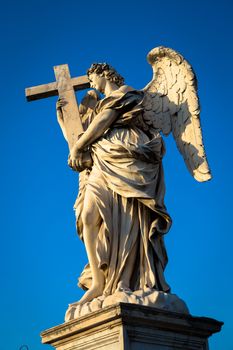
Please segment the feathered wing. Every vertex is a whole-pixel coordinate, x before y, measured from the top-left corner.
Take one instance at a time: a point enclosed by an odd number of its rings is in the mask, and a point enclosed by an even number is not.
[[[166,135],[172,132],[178,148],[184,159],[187,167],[195,179],[201,182],[211,180],[211,174],[207,161],[203,144],[200,120],[200,107],[197,92],[197,81],[192,68],[188,62],[177,52],[169,48],[161,47],[157,47],[149,52],[147,58],[148,62],[152,65],[153,73],[153,77],[151,81],[143,90],[145,92],[144,105],[144,120],[149,126],[151,130],[156,129]]]
[[[80,103],[79,108],[80,115],[84,129],[85,131],[92,120],[94,115],[94,111],[97,103],[100,99],[100,97],[96,90],[89,90],[83,98]]]

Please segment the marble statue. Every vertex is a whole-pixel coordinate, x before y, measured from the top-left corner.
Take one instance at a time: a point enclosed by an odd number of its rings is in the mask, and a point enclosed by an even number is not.
[[[165,151],[163,136],[172,133],[181,154],[189,171],[196,180],[201,182],[210,180],[211,176],[204,149],[200,121],[200,110],[197,92],[197,81],[191,65],[177,52],[169,48],[157,47],[150,51],[147,58],[153,69],[153,78],[141,91],[125,84],[123,77],[112,67],[105,63],[95,63],[87,70],[87,76],[71,78],[69,73],[68,64],[54,67],[57,82],[26,89],[26,94],[29,101],[59,94],[57,105],[57,118],[70,149],[68,163],[71,168],[79,173],[79,194],[75,204],[77,231],[86,248],[88,262],[79,278],[78,285],[86,291],[80,300],[70,305],[66,313],[66,321],[120,301],[153,306],[163,309],[189,313],[185,303],[170,291],[170,287],[163,276],[167,261],[167,257],[163,236],[170,230],[171,218],[164,203],[165,188],[162,161]],[[78,109],[74,91],[91,87]],[[105,95],[101,100],[99,93]]]
[[[83,297],[69,305],[65,315],[65,321],[69,321],[46,330],[41,335],[43,344],[49,344],[58,349],[152,349],[208,349],[208,339],[212,334],[220,331],[223,323],[209,318],[191,316],[185,302],[172,292],[164,276],[167,259],[164,237],[171,227],[171,220],[164,203],[165,188],[162,162],[165,151],[163,136],[172,133],[178,148],[192,176],[199,182],[211,180],[211,176],[205,154],[200,123],[200,110],[197,92],[197,81],[192,68],[180,54],[170,48],[158,47],[149,52],[147,58],[153,69],[153,77],[150,83],[140,91],[125,84],[122,76],[112,67],[105,63],[93,63],[85,76],[71,77],[67,63],[53,67],[56,81],[26,89],[27,100],[32,101],[47,97],[59,95],[56,107],[57,111],[57,119],[69,148],[68,165],[79,174],[79,193],[75,205],[77,231],[86,248],[88,262],[78,280],[79,286],[85,290]],[[75,91],[89,89],[78,107]]]
[[[72,304],[68,310],[66,318],[71,319],[80,315],[84,305],[91,311],[103,305],[104,300],[109,300],[104,305],[118,301],[145,303],[145,295],[150,296],[156,294],[155,303],[162,294],[163,302],[169,298],[170,288],[164,277],[164,272],[167,262],[167,256],[163,238],[171,226],[171,220],[164,203],[165,188],[162,161],[165,151],[165,147],[162,135],[173,134],[178,148],[183,157],[188,169],[195,179],[200,182],[209,180],[211,176],[204,149],[200,123],[200,110],[197,92],[197,81],[192,68],[180,54],[169,48],[160,47],[149,51],[148,60],[153,69],[153,78],[145,88],[139,91],[125,84],[122,76],[112,67],[105,63],[94,63],[87,72],[91,87],[104,95],[102,100],[94,90],[90,91],[81,103],[80,111],[85,130],[71,149],[68,161],[69,166],[74,170],[80,172],[80,184],[79,195],[75,204],[78,234],[85,244],[89,263],[85,267],[79,279],[79,284],[86,292],[79,302]],[[65,99],[60,98],[57,103],[58,120],[62,128],[62,116],[61,107],[67,103]],[[182,312],[186,308],[182,305]]]

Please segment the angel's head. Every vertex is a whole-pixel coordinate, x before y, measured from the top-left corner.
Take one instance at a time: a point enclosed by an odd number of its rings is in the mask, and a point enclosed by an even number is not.
[[[113,84],[119,87],[123,85],[124,85],[124,79],[113,67],[106,63],[93,63],[87,72],[88,78],[89,78],[91,87],[92,87],[103,93],[104,93],[106,82]]]

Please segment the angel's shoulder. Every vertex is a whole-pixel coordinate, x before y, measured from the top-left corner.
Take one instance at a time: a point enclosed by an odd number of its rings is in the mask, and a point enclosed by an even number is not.
[[[104,110],[102,109],[119,109],[124,108],[126,104],[127,106],[134,105],[138,103],[140,103],[143,98],[144,94],[143,92],[135,89],[130,86],[127,85],[123,85],[118,89],[114,91],[108,96],[101,100],[99,102],[97,106],[97,112],[100,112]]]

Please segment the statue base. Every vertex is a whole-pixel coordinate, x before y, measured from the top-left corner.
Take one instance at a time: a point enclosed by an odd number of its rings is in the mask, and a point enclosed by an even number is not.
[[[210,318],[202,317],[194,317],[190,315],[168,311],[140,305],[125,303],[118,303],[70,321],[42,332],[42,343],[51,345],[58,350],[93,350],[97,349],[106,350],[159,350],[163,349],[170,350],[208,350],[208,337],[215,333],[220,331],[223,323]]]
[[[117,291],[113,294],[108,296],[103,295],[93,299],[92,301],[81,305],[77,302],[70,304],[66,312],[65,317],[65,322],[75,319],[79,318],[91,312],[95,311],[100,310],[108,306],[114,305],[118,303],[127,303],[148,306],[167,311],[176,312],[184,314],[189,314],[188,308],[185,302],[176,295],[171,293],[167,293],[148,288],[143,289],[145,290],[129,291]]]

